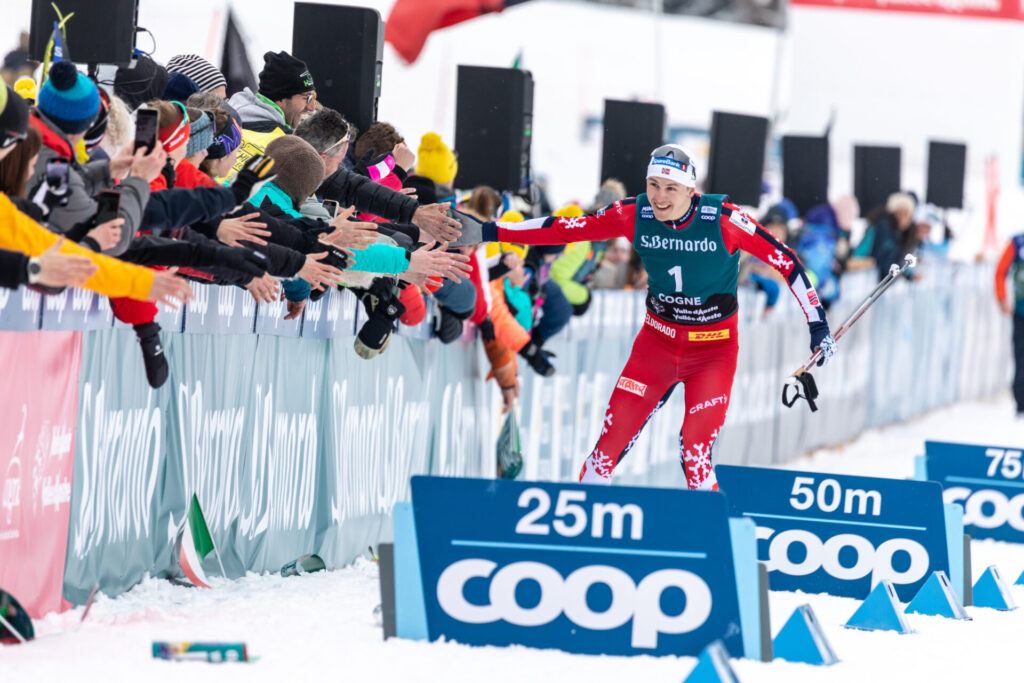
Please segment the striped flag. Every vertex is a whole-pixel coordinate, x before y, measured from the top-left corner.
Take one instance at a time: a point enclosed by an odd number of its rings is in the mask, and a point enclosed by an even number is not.
[[[198,501],[197,495],[193,494],[186,517],[182,526],[183,532],[180,541],[180,564],[186,576],[192,584],[201,587],[210,588],[205,574],[202,568],[202,560],[215,548]]]

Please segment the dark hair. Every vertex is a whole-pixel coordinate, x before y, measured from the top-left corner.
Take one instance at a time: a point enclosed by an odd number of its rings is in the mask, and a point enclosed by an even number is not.
[[[378,156],[390,153],[397,144],[405,140],[390,123],[383,122],[376,122],[358,138],[354,148],[354,153],[357,158],[362,158],[370,149],[374,150],[374,155]]]
[[[294,131],[295,135],[306,140],[320,155],[333,146],[355,128],[337,111],[326,106],[323,109],[305,118]]]
[[[29,172],[29,163],[35,155],[39,153],[42,145],[42,138],[38,131],[30,126],[27,130],[27,137],[15,145],[13,150],[0,162],[0,191],[12,197],[24,197],[26,192],[26,183]]]

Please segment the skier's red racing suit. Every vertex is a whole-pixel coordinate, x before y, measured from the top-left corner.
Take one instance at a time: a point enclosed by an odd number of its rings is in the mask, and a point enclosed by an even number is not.
[[[649,273],[646,319],[609,401],[601,436],[580,471],[581,483],[610,483],[613,470],[633,446],[644,426],[667,400],[678,383],[685,385],[685,416],[680,435],[680,461],[689,489],[718,489],[710,454],[726,416],[738,354],[736,285],[740,249],[768,263],[783,275],[810,323],[825,322],[825,314],[804,269],[793,252],[722,195],[695,195],[685,216],[669,224],[655,220],[645,194],[617,202],[592,216],[573,218],[540,218],[517,223],[484,223],[484,240],[537,245],[595,241],[625,237],[633,243]]]

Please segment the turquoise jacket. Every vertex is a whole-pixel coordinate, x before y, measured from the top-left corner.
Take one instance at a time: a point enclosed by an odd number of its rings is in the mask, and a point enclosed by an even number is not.
[[[348,270],[386,274],[397,274],[406,272],[409,268],[409,255],[406,250],[396,246],[384,244],[372,244],[365,248],[354,251],[355,259],[349,266]],[[249,201],[255,206],[260,206],[265,198],[271,202],[288,215],[295,218],[302,218],[301,214],[295,209],[292,199],[281,188],[271,181],[265,184]]]

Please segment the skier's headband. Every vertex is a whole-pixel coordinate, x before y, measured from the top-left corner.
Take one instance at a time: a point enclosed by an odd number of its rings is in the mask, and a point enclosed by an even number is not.
[[[654,156],[650,161],[647,172],[647,178],[656,177],[673,181],[690,188],[696,188],[695,170],[689,159],[682,161],[666,156]]]

